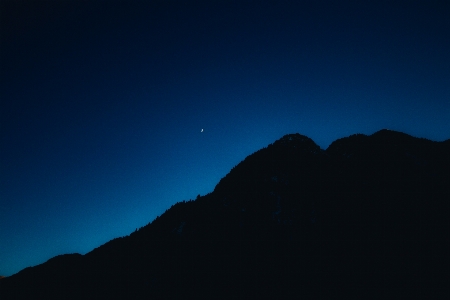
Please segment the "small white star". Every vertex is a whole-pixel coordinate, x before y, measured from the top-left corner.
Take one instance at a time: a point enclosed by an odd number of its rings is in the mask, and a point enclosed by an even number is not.
[[[203,132],[203,129],[201,129],[201,132]]]

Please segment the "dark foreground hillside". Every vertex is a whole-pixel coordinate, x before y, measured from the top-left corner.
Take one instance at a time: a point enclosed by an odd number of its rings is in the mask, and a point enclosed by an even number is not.
[[[435,299],[449,297],[450,290],[450,141],[434,142],[393,131],[383,130],[370,136],[356,135],[334,141],[326,151],[320,149],[311,139],[298,134],[288,135],[249,156],[221,180],[212,193],[191,201],[177,203],[150,224],[126,237],[115,239],[85,255],[71,254],[58,256],[38,266],[25,269],[13,276],[0,280],[0,299],[84,299],[88,298],[145,299],[175,298],[246,299],[281,299],[296,298],[311,299],[378,298],[382,297]]]

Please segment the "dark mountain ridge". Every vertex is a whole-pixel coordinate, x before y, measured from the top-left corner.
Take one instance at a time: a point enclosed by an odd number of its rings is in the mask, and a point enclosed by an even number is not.
[[[40,265],[25,269],[0,281],[0,295],[2,299],[42,298],[127,298],[131,299],[164,298],[290,298],[294,297],[323,298],[350,296],[362,298],[385,296],[416,298],[444,298],[450,294],[450,184],[450,140],[439,142],[416,138],[400,132],[381,130],[369,136],[358,134],[337,140],[324,151],[307,137],[299,134],[287,135],[247,157],[220,180],[213,192],[193,200],[177,203],[152,222],[126,237],[115,239],[84,255],[68,254],[55,257]]]

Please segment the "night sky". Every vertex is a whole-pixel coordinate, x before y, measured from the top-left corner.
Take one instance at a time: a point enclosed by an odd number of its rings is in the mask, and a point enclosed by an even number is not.
[[[372,134],[383,127],[438,141],[450,139],[450,1],[279,1],[124,1],[2,1],[0,8],[0,275],[11,275],[28,266],[39,264],[58,254],[78,252],[84,254],[113,238],[126,235],[147,224],[175,203],[212,192],[219,180],[248,155],[289,133],[298,133],[309,136],[324,150],[335,139],[357,133]]]

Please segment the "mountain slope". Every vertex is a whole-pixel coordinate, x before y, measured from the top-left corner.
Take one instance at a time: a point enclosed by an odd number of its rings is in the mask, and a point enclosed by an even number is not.
[[[450,140],[438,142],[415,138],[399,132],[383,130],[369,136],[359,134],[336,140],[324,152],[310,139],[299,134],[288,135],[247,157],[219,182],[212,193],[191,201],[177,203],[150,224],[126,237],[115,239],[85,255],[73,254],[56,257],[41,265],[23,270],[17,274],[0,281],[1,299],[24,298],[151,298],[286,298],[296,297],[327,298],[339,296],[398,295],[404,297],[438,297],[448,295],[450,283],[450,226],[449,222],[450,176]]]

